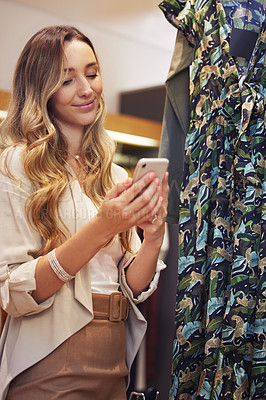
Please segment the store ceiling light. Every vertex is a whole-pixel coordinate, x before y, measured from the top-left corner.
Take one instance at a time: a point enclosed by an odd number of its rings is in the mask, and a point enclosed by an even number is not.
[[[111,130],[106,130],[109,135],[117,142],[119,143],[128,144],[136,146],[147,147],[158,147],[159,145],[159,141],[154,139],[136,135],[119,132]]]
[[[7,114],[7,111],[0,110],[0,119],[2,119],[6,118]]]

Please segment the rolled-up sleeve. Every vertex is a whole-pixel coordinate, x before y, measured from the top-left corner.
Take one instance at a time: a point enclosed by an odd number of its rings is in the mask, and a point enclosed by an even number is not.
[[[126,270],[133,261],[136,255],[130,255],[126,253],[120,263],[119,270],[119,280],[123,291],[125,291],[128,297],[130,297],[132,301],[136,304],[141,303],[147,299],[157,288],[161,271],[166,268],[166,264],[162,260],[158,260],[155,273],[153,278],[146,290],[141,293],[135,298],[132,291],[127,282],[126,275]],[[133,231],[133,235],[131,247],[135,254],[138,250],[141,244],[141,242],[136,231]]]
[[[54,297],[49,298],[42,303],[37,304],[30,293],[36,288],[35,275],[35,270],[38,259],[33,257],[32,254],[41,248],[42,243],[40,235],[31,226],[28,221],[25,209],[25,202],[32,191],[32,187],[22,168],[19,149],[14,149],[8,157],[8,166],[15,180],[0,172],[0,219],[1,223],[0,238],[0,306],[9,314],[16,317],[39,312],[51,306]],[[1,167],[3,169],[3,161]]]

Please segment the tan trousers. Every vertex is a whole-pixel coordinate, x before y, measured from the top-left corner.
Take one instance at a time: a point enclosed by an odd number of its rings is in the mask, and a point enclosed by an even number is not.
[[[129,372],[126,363],[126,335],[124,318],[126,320],[124,305],[122,311],[117,310],[117,298],[113,303],[111,312],[116,318],[120,315],[120,320],[112,321],[105,318],[107,308],[106,299],[110,296],[102,295],[97,295],[97,306],[100,313],[95,312],[96,316],[94,320],[67,340],[49,355],[16,377],[11,383],[6,400],[126,400],[126,378]],[[103,296],[104,306],[99,296]]]

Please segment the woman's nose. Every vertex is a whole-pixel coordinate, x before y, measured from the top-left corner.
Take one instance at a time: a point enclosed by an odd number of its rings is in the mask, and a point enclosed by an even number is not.
[[[86,77],[82,77],[84,78],[81,78],[79,83],[78,90],[78,94],[81,96],[86,96],[90,95],[92,91],[93,91],[90,83]]]

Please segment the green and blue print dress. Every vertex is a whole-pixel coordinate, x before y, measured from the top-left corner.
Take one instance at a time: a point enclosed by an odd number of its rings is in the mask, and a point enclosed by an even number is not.
[[[266,126],[265,114],[266,82],[266,26],[262,0],[237,1],[193,0],[189,1],[175,0],[166,0],[159,4],[169,22],[184,33],[186,39],[195,50],[190,79],[190,99],[191,111],[190,126],[185,145],[185,158],[182,189],[180,201],[178,282],[175,321],[175,332],[170,399],[187,400],[213,400],[266,399],[266,194],[265,169]],[[252,55],[248,60],[230,55],[230,36],[233,27],[250,30],[258,35]]]

